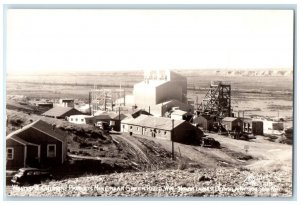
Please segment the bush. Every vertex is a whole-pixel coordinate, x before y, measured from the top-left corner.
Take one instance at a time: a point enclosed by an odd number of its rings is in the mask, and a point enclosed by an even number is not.
[[[81,148],[91,147],[93,145],[91,143],[83,142],[81,142],[79,146]]]
[[[12,126],[19,126],[23,124],[25,122],[21,119],[17,118],[18,119],[12,118],[14,119],[10,119],[9,121]]]
[[[179,162],[178,166],[178,170],[185,170],[188,166],[187,162],[186,161],[181,159]]]

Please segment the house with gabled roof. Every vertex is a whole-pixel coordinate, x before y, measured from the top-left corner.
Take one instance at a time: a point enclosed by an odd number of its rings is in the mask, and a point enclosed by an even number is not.
[[[70,107],[55,107],[51,109],[42,114],[44,116],[60,119],[66,119],[66,117],[68,117],[72,115],[82,115],[83,113],[74,108]]]
[[[42,120],[38,120],[18,130],[13,132],[6,137],[6,168],[9,170],[20,169],[18,168],[26,167],[47,168],[60,165],[64,163],[66,159],[67,152],[67,148],[66,137],[65,133],[55,127]]]
[[[221,123],[224,128],[228,131],[242,131],[243,122],[240,118],[230,117],[224,117],[226,118],[222,119]]]

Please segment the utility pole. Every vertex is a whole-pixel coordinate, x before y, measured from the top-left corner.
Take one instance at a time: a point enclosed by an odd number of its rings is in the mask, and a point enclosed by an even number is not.
[[[107,97],[105,92],[104,101],[104,111],[106,111],[106,97]]]
[[[120,112],[120,105],[118,110],[119,110],[118,116],[119,114],[119,120],[120,126],[119,131],[121,131],[121,125]]]
[[[125,91],[125,86],[123,90],[124,94],[123,93],[124,97],[124,107],[125,105],[126,94]]]
[[[172,160],[175,160],[174,151],[174,141],[173,143],[174,135],[174,119],[172,119],[172,126],[171,135],[172,149]]]
[[[89,92],[89,112],[91,116],[92,114],[92,109],[91,105],[92,97],[91,98],[92,92]]]

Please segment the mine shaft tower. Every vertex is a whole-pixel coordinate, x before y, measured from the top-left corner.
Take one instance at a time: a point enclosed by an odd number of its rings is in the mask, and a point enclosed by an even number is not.
[[[230,117],[232,116],[231,105],[231,84],[230,82],[218,81],[212,81],[210,87],[209,91],[208,91],[199,107],[200,112],[206,114],[213,115],[221,119],[226,117]]]

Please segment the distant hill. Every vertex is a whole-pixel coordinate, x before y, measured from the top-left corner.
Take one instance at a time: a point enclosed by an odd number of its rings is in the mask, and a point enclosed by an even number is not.
[[[201,76],[209,75],[222,76],[247,76],[247,77],[251,76],[276,77],[274,76],[281,77],[292,77],[293,75],[293,70],[291,69],[241,69],[207,69],[201,70],[203,69],[200,69],[196,70],[175,70],[185,76],[192,76],[196,75]]]

